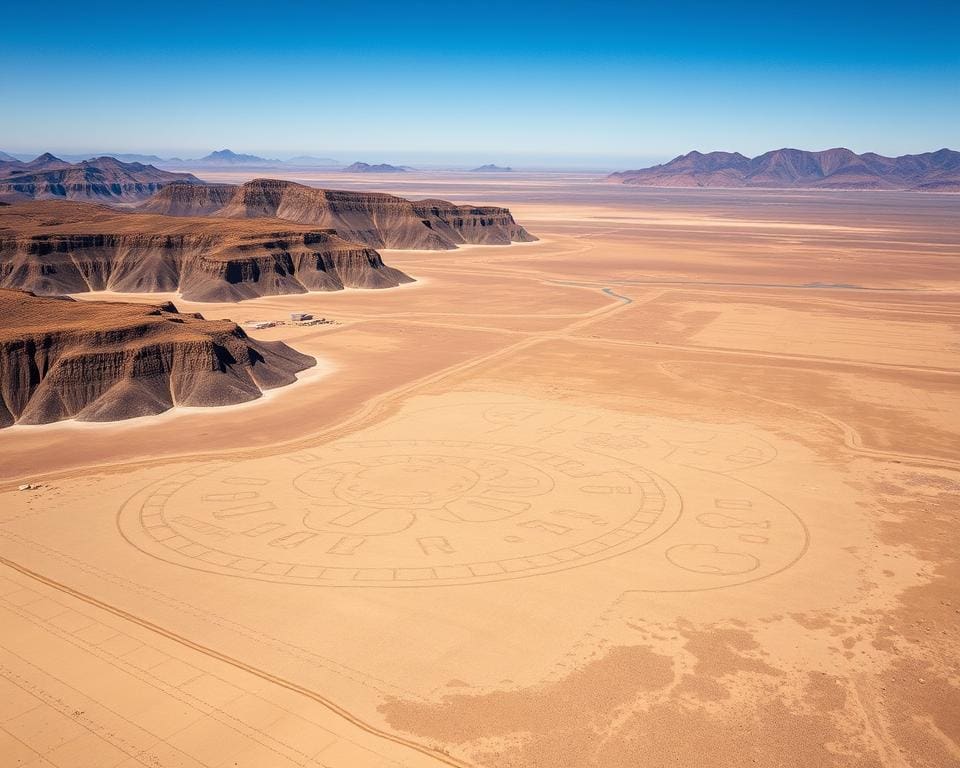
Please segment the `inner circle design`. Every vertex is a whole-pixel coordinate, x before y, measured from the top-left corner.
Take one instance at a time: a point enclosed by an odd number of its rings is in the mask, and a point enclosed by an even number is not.
[[[294,482],[297,487],[312,496],[321,496],[326,487],[325,478],[333,478],[337,480],[331,492],[343,502],[373,506],[428,507],[438,506],[459,499],[479,483],[480,475],[462,462],[443,456],[384,456],[355,468],[347,464],[339,472],[335,465],[307,472]]]
[[[120,514],[121,531],[134,545],[154,556],[192,568],[261,580],[314,585],[408,587],[472,583],[534,576],[603,560],[645,545],[674,525],[680,512],[679,496],[670,484],[639,466],[609,458],[587,464],[559,454],[520,446],[471,441],[347,441],[313,453],[292,454],[284,459],[220,462],[184,472],[154,486]]]

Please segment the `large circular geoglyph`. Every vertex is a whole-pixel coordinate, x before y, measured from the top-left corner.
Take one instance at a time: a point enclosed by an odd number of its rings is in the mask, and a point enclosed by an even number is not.
[[[120,527],[127,539],[151,555],[194,568],[262,580],[303,584],[347,586],[416,586],[467,583],[532,576],[606,559],[647,544],[673,526],[682,507],[676,491],[663,479],[631,463],[605,460],[587,464],[548,450],[505,444],[443,440],[347,442],[312,452],[234,462],[217,462],[178,474],[153,486],[121,512]]]
[[[189,568],[270,582],[335,587],[416,587],[467,584],[537,576],[589,565],[606,568],[609,584],[632,591],[693,591],[722,588],[767,578],[790,567],[807,549],[807,533],[802,521],[786,504],[746,480],[778,458],[776,446],[751,431],[525,403],[478,403],[420,410],[391,426],[396,432],[415,433],[427,422],[446,439],[341,441],[298,453],[204,463],[148,487],[123,507],[117,520],[125,538],[148,555]]]

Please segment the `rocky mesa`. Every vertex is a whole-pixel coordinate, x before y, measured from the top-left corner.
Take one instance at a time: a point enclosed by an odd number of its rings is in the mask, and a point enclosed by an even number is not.
[[[439,250],[452,249],[462,244],[506,245],[512,242],[528,242],[537,240],[517,223],[507,207],[460,205],[441,200],[412,201],[389,194],[321,189],[281,180],[257,179],[241,185],[210,184],[206,185],[172,184],[165,187],[140,207],[140,211],[171,216],[212,216],[220,218],[275,218],[297,223],[335,230],[340,237],[376,248]]]
[[[17,424],[41,424],[72,418],[84,421],[113,421],[160,413],[176,406],[222,406],[258,399],[264,390],[293,383],[297,373],[315,365],[315,360],[279,342],[254,341],[231,321],[207,321],[199,315],[181,314],[173,304],[148,305],[39,297],[29,292],[0,289],[0,428]]]
[[[118,211],[104,206],[58,201],[37,201],[0,207],[0,287],[27,290],[43,295],[109,290],[124,292],[175,292],[192,301],[236,301],[259,296],[359,288],[387,288],[413,281],[406,274],[385,265],[377,251],[365,245],[346,241],[331,230],[263,219],[241,221],[205,218],[184,218]]]
[[[33,199],[62,199],[107,202],[115,204],[128,204],[146,199],[168,184],[175,182],[183,184],[202,184],[200,180],[191,174],[170,172],[137,162],[126,163],[111,157],[101,157],[77,163],[68,163],[48,153],[26,163],[15,161],[0,162],[0,199],[10,201]]]

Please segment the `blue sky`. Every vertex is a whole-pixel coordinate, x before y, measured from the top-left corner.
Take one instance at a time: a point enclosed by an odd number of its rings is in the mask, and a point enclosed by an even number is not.
[[[306,152],[351,160],[410,162],[426,159],[519,163],[549,158],[559,163],[612,165],[666,158],[693,149],[727,149],[752,154],[783,146],[817,149],[840,145],[898,155],[960,144],[960,2],[866,3],[642,2],[379,2],[174,2],[16,3],[6,9],[0,57],[0,149],[15,152],[131,151],[192,156],[223,147],[280,157]]]

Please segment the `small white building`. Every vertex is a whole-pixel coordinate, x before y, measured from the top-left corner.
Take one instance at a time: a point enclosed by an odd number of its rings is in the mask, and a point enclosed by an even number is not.
[[[290,313],[290,321],[297,322],[301,322],[313,319],[312,318],[312,315],[308,313],[299,312]]]

